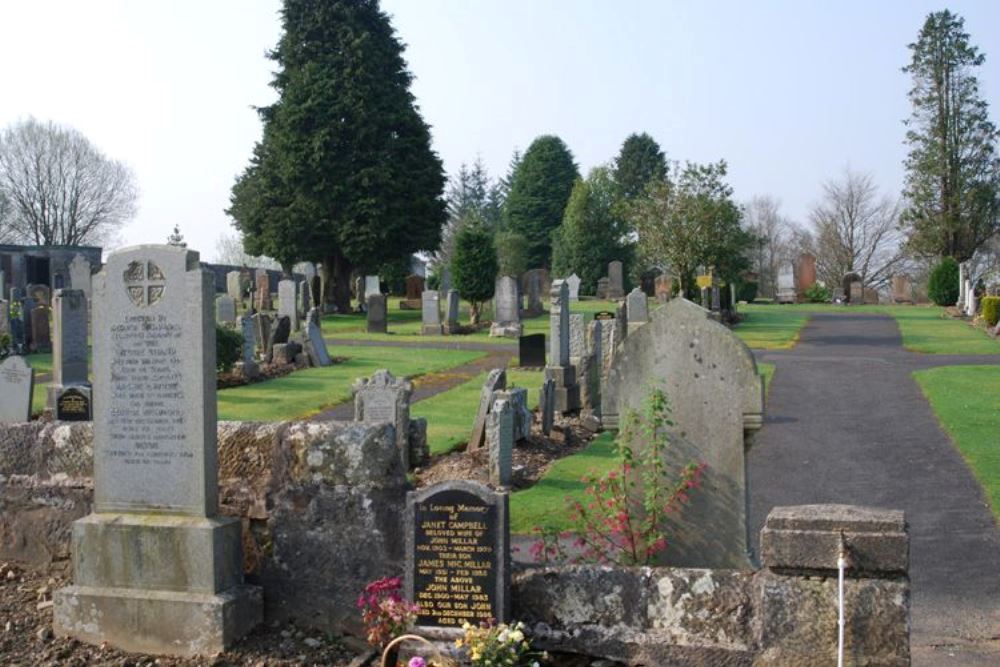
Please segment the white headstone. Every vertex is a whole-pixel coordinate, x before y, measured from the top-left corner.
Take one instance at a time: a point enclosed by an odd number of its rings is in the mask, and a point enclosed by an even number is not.
[[[282,279],[278,285],[278,316],[281,317],[285,316],[289,317],[291,330],[295,331],[299,329],[299,325],[298,306],[296,298],[296,284],[293,280],[287,279]]]
[[[577,274],[573,273],[566,280],[569,290],[569,301],[574,302],[579,300],[579,292],[581,280]]]
[[[647,295],[638,287],[632,290],[627,296],[626,304],[627,304],[628,323],[631,331],[644,324],[648,321],[648,304]]]
[[[83,290],[85,298],[89,300],[92,296],[92,266],[89,260],[83,254],[76,254],[69,265],[70,287],[75,290]]]
[[[32,395],[34,384],[34,370],[19,356],[10,356],[0,363],[0,423],[26,422],[30,419]]]
[[[440,301],[439,291],[435,290],[424,290],[421,295],[422,301],[422,335],[441,335],[443,330],[441,322]]]
[[[379,276],[365,276],[364,289],[364,295],[367,300],[367,296],[381,294],[380,281]]]

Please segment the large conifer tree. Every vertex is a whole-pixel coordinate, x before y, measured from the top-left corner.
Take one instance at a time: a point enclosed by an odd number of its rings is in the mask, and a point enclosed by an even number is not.
[[[327,292],[323,297],[343,309],[349,308],[349,279],[353,269],[370,270],[419,250],[436,249],[445,215],[443,193],[445,178],[440,159],[431,148],[429,128],[420,116],[410,89],[412,77],[403,58],[403,47],[376,0],[285,0],[282,12],[283,36],[270,57],[278,65],[272,84],[279,94],[278,102],[259,109],[265,131],[248,167],[234,185],[229,212],[243,235],[248,252],[273,256],[287,266],[298,260],[322,261]]]
[[[667,164],[665,155],[656,141],[648,133],[638,134],[633,133],[625,140],[615,161],[614,178],[624,199],[629,201],[644,193],[648,183],[665,180],[667,173]]]

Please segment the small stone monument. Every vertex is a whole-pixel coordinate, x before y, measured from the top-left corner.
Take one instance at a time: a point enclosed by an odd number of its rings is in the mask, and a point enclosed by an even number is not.
[[[569,302],[577,302],[579,299],[579,292],[581,281],[580,277],[576,273],[572,273],[566,280],[569,290]]]
[[[200,267],[198,254],[180,247],[147,245],[114,252],[94,281],[94,384],[99,406],[94,415],[94,513],[74,522],[72,542],[74,584],[54,592],[54,627],[56,635],[133,652],[187,656],[220,653],[262,620],[261,589],[243,584],[241,520],[218,517],[216,389],[212,275]]]
[[[247,379],[253,379],[259,376],[259,367],[255,359],[256,341],[254,321],[250,315],[244,315],[239,318],[241,332],[243,338],[241,360],[238,365],[237,372]]]
[[[308,314],[312,307],[310,281],[308,280],[297,283],[298,308],[302,318],[304,318]]]
[[[913,304],[913,291],[912,284],[908,276],[904,274],[895,274],[892,279],[892,298],[894,303],[901,304]]]
[[[447,290],[446,319],[444,326],[444,333],[449,334],[457,333],[461,328],[459,320],[460,297],[458,291],[453,289]]]
[[[55,412],[56,419],[67,421],[89,421],[91,417],[91,391],[88,373],[88,318],[87,299],[83,290],[75,289],[56,289],[53,301],[53,318],[54,328],[52,381],[48,390],[48,404]],[[63,399],[65,392],[70,392],[67,398]]]
[[[608,296],[609,286],[609,279],[606,277],[602,277],[598,279],[596,289],[596,297],[601,300],[605,300],[609,298]]]
[[[319,320],[319,308],[313,308],[310,312],[306,326],[308,347],[311,351],[310,356],[315,366],[322,367],[330,366],[333,363],[326,346],[326,343],[323,337],[321,327]]]
[[[269,311],[273,308],[272,303],[270,287],[270,279],[266,270],[262,269],[258,269],[255,278],[255,288],[256,304],[258,311]]]
[[[522,326],[520,320],[520,301],[517,282],[512,276],[502,276],[497,278],[495,286],[494,303],[494,319],[491,326],[490,337],[499,337],[518,338],[522,333]]]
[[[571,313],[569,316],[569,342],[570,354],[569,352],[570,363],[575,366],[579,364],[579,362],[586,354],[585,328],[584,317],[583,313]]]
[[[808,300],[804,293],[816,284],[817,279],[816,258],[814,255],[808,253],[804,253],[799,256],[796,275],[796,283],[797,301],[803,303]]]
[[[367,317],[367,333],[379,333],[383,334],[387,333],[387,304],[385,295],[380,294],[371,294],[367,296],[367,305],[366,309]]]
[[[379,369],[370,379],[360,378],[353,384],[355,415],[355,421],[370,423],[381,422],[390,422],[394,427],[397,447],[405,470],[410,470],[409,442],[410,418],[410,403],[412,392],[412,384],[406,377],[398,379],[385,369]]]
[[[476,623],[487,618],[503,624],[510,621],[510,563],[508,495],[504,492],[495,492],[484,485],[463,480],[445,482],[407,494],[405,596],[420,606],[414,631],[424,636],[434,637],[443,629],[459,633],[463,622]]]
[[[50,319],[51,308],[44,304],[39,304],[32,309],[30,314],[31,330],[31,344],[30,349],[36,353],[46,353],[51,352],[52,348],[51,342]]]
[[[484,439],[486,421],[493,399],[494,391],[506,389],[507,378],[505,369],[494,369],[488,372],[485,382],[481,390],[480,401],[470,439],[467,445],[467,451],[476,451],[482,447]]]
[[[421,295],[422,323],[422,335],[440,335],[444,332],[441,323],[441,317],[439,292],[435,290],[424,290]]]
[[[621,261],[616,260],[609,262],[608,269],[608,285],[606,298],[612,300],[624,298],[623,265]]]
[[[785,263],[780,266],[778,276],[777,285],[777,289],[775,297],[776,302],[780,304],[795,303],[797,298],[794,271],[792,264]]]
[[[237,270],[226,273],[226,294],[233,299],[235,303],[240,303],[243,295],[242,290],[241,272]]]
[[[542,412],[541,421],[542,431],[544,435],[548,436],[551,432],[554,423],[555,409],[555,381],[551,378],[546,378],[543,382],[540,393],[540,408]]]
[[[570,364],[568,288],[563,280],[553,281],[550,303],[550,345],[549,362],[545,372],[547,377],[555,381],[556,410],[562,413],[572,412],[579,409],[579,388],[575,375],[575,368]]]
[[[278,317],[288,317],[291,331],[297,331],[299,328],[299,322],[296,286],[295,281],[288,279],[282,279],[278,285]]]
[[[28,422],[31,415],[31,404],[34,385],[34,371],[21,356],[11,356],[0,362],[0,423]]]
[[[855,280],[850,283],[850,289],[849,302],[853,305],[863,305],[865,301],[863,283],[859,280]]]
[[[290,319],[286,316],[278,316],[270,329],[270,333],[265,357],[265,361],[272,362],[275,345],[284,345],[288,343],[291,333]]]
[[[220,324],[232,325],[236,323],[236,301],[232,296],[226,295],[217,296],[215,303],[216,317],[216,322]]]
[[[494,391],[491,407],[499,400],[504,400],[508,402],[513,416],[513,438],[515,442],[529,438],[533,416],[528,406],[528,398],[527,389],[522,387],[512,387],[505,390]]]
[[[421,309],[422,300],[422,296],[424,292],[425,281],[422,276],[415,274],[410,274],[405,280],[405,299],[401,300],[400,305],[400,309],[407,310],[414,310]]]
[[[510,401],[500,398],[495,400],[487,420],[486,433],[486,440],[488,452],[490,483],[496,487],[509,487],[511,482],[513,445],[514,445],[514,414]]]
[[[368,296],[381,294],[380,280],[378,276],[369,275],[364,278],[364,296],[366,301]]]
[[[85,299],[89,301],[92,295],[92,266],[89,260],[83,254],[76,254],[68,267],[70,279],[70,285],[73,290],[81,290],[84,294]],[[2,289],[0,289],[0,294],[3,294]]]

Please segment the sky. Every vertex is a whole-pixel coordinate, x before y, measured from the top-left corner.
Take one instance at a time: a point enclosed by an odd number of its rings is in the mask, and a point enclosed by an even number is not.
[[[449,174],[480,157],[493,176],[504,175],[515,147],[523,151],[538,134],[557,134],[568,144],[582,172],[612,160],[630,132],[649,132],[672,160],[726,161],[737,200],[768,194],[780,200],[784,215],[805,225],[824,184],[848,168],[872,173],[882,190],[895,196],[902,186],[908,78],[901,70],[926,15],[946,6],[921,0],[744,2],[545,0],[384,0],[414,76],[413,92]],[[272,63],[264,56],[280,37],[279,0],[31,0],[0,0],[0,58],[3,86],[0,95],[0,128],[30,116],[77,128],[108,156],[127,163],[135,172],[141,194],[137,217],[121,231],[120,244],[162,243],[177,223],[190,246],[212,261],[220,235],[234,233],[225,210],[233,181],[246,165],[262,128],[253,107],[273,102]],[[966,29],[987,59],[977,73],[994,122],[1000,122],[1000,1],[986,0],[946,5],[966,19]]]

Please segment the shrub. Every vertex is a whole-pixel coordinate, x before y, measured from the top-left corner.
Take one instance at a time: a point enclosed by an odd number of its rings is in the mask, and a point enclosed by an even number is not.
[[[959,294],[959,267],[957,261],[951,257],[944,257],[934,268],[929,276],[928,295],[935,304],[941,306],[948,306],[953,305],[957,302]]]
[[[242,333],[230,328],[216,324],[216,337],[217,371],[221,373],[225,373],[230,371],[235,363],[240,360],[242,352],[243,338]]]
[[[830,301],[832,295],[830,290],[826,287],[817,283],[815,283],[804,291],[804,295],[808,302],[813,303],[825,303]]]
[[[756,299],[759,287],[757,281],[742,281],[737,288],[737,300],[751,303]]]
[[[462,297],[470,303],[471,324],[478,324],[483,303],[493,297],[498,265],[493,234],[480,221],[470,221],[461,226],[455,237],[455,247],[452,260],[452,273],[454,285]]]
[[[984,296],[981,301],[980,308],[981,315],[983,319],[990,327],[994,327],[1000,319],[1000,297],[996,296]]]

